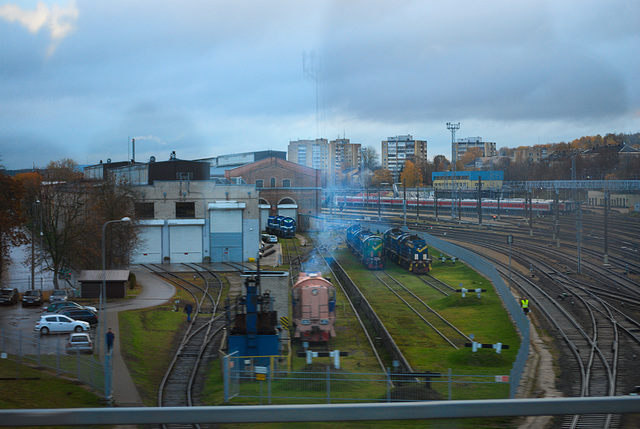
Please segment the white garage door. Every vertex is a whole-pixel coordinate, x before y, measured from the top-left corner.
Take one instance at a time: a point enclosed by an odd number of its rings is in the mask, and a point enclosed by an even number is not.
[[[203,238],[201,225],[171,225],[169,229],[170,241],[170,258],[171,263],[202,262],[202,244]]]
[[[136,249],[132,253],[132,258],[131,262],[134,264],[155,263],[162,263],[162,227],[156,226],[141,226],[140,231],[140,241]]]

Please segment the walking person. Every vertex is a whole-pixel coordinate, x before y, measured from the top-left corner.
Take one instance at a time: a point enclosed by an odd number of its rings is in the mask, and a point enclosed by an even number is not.
[[[187,321],[189,321],[190,323],[191,319],[192,308],[191,304],[187,303],[184,308],[184,311],[187,315]]]
[[[521,306],[525,315],[528,315],[529,311],[529,300],[527,299],[521,299]]]
[[[110,327],[105,335],[106,339],[107,351],[107,353],[111,353],[113,346],[115,335],[112,331]]]

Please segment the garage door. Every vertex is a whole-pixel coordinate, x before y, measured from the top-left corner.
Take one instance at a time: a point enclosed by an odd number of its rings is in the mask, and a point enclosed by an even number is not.
[[[202,225],[171,225],[169,229],[170,243],[169,242],[171,263],[202,262]]]
[[[154,263],[162,263],[162,226],[141,226],[139,235],[140,241],[136,249],[132,253],[132,258],[131,263],[135,264]]]
[[[297,216],[298,206],[294,204],[281,204],[279,205],[278,206],[278,213],[279,215],[292,218],[297,221]]]
[[[242,250],[243,239],[242,234],[242,210],[238,209],[226,209],[226,207],[222,209],[213,208],[210,212],[210,224],[211,234],[210,238],[211,246],[211,258],[212,262],[225,262],[230,261],[235,262],[239,262],[243,261]]]

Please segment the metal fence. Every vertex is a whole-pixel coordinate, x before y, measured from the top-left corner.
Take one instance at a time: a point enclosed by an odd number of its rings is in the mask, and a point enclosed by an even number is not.
[[[385,373],[350,373],[327,366],[324,371],[290,371],[278,369],[277,361],[268,366],[256,358],[225,355],[222,360],[225,403],[244,404],[268,404],[289,402],[293,400],[297,403],[397,402],[437,400],[507,399],[510,395],[509,377],[505,375],[487,374],[453,374],[450,369],[445,373],[418,373],[406,374],[389,371]]]
[[[105,377],[104,366],[98,355],[85,355],[78,352],[66,353],[65,342],[67,337],[63,335],[41,337],[39,334],[27,335],[20,333],[8,333],[3,328],[0,332],[0,357],[11,360],[16,362],[16,377],[20,378],[21,364],[33,365],[39,368],[45,368],[55,371],[56,376],[72,377],[98,391],[105,391],[105,380],[111,377]],[[110,366],[108,355],[107,366]]]

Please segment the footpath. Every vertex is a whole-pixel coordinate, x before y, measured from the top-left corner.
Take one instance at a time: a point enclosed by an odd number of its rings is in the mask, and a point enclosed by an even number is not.
[[[120,338],[128,334],[120,331],[118,321],[118,313],[122,311],[151,307],[163,304],[170,300],[175,295],[175,288],[152,274],[139,269],[134,266],[130,269],[136,276],[137,282],[142,285],[142,292],[135,298],[115,304],[109,304],[106,313],[107,328],[111,328],[115,334],[113,352],[112,392],[115,406],[122,407],[140,407],[144,405],[121,354]],[[123,428],[136,426],[119,426]]]

